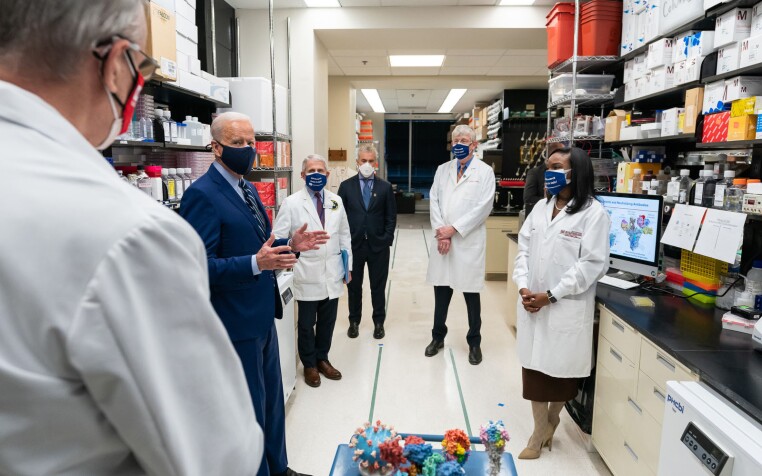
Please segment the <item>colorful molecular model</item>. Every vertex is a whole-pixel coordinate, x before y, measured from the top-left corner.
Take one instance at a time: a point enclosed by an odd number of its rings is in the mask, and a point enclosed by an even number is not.
[[[490,465],[490,476],[497,476],[500,472],[502,454],[505,450],[505,447],[510,438],[504,424],[501,419],[494,423],[491,419],[486,425],[481,426],[480,431],[480,437],[481,441],[484,445],[489,457]]]
[[[394,473],[401,463],[397,462],[397,466],[395,468],[395,462],[385,461],[382,457],[382,444],[384,448],[383,454],[390,455],[393,457],[397,454],[393,448],[389,443],[393,443],[399,447],[399,440],[400,438],[392,428],[377,421],[375,425],[371,426],[370,422],[366,422],[363,427],[357,429],[356,433],[351,440],[349,446],[355,449],[354,452],[353,460],[358,462],[359,470],[363,476],[374,475],[388,475]]]
[[[457,461],[461,466],[465,463],[470,453],[470,441],[468,435],[462,430],[456,429],[452,429],[445,432],[444,439],[442,442],[443,451],[447,460],[450,461]]]

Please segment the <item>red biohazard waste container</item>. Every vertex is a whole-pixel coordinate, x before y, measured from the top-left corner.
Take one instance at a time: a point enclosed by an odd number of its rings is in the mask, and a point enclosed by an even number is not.
[[[573,50],[574,26],[574,3],[565,2],[555,4],[554,6],[546,17],[547,21],[546,24],[548,51],[548,67],[550,68],[559,63],[566,60],[572,56]],[[578,54],[582,49],[578,48]]]

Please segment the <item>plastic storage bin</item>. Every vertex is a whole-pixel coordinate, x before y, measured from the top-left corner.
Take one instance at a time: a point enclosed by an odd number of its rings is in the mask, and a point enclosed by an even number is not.
[[[593,0],[581,6],[580,27],[581,55],[586,56],[601,56],[606,55],[617,56],[619,51],[622,28],[622,3],[618,2]]]
[[[595,94],[609,94],[613,83],[614,75],[592,75],[578,74],[576,87],[577,89],[576,95]],[[551,100],[555,101],[570,95],[572,91],[572,74],[568,73],[559,75],[549,80],[549,87],[551,94]]]
[[[546,25],[548,52],[548,66],[549,68],[571,57],[573,53],[574,23],[574,3],[557,3],[551,10],[546,17],[547,20]],[[581,45],[578,44],[578,55],[581,50]]]

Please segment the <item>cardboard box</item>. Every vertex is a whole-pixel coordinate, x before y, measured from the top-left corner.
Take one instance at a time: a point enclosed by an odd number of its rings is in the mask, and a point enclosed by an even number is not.
[[[689,81],[687,80],[688,74],[688,68],[689,60],[677,62],[673,65],[674,69],[674,85],[680,85]]]
[[[674,38],[663,38],[648,45],[647,68],[652,70],[656,68],[672,64],[672,53],[674,42]]]
[[[762,35],[756,35],[758,36],[751,37],[740,42],[741,44],[739,56],[739,68],[743,68],[749,66],[762,63]]]
[[[626,111],[623,110],[613,109],[605,120],[605,125],[604,142],[614,142],[619,140],[621,127],[622,129],[622,125],[626,120]]]
[[[743,40],[749,37],[751,29],[751,25],[752,13],[750,8],[736,8],[716,18],[715,25],[714,46],[717,48],[727,45],[731,43]]]
[[[195,1],[193,6],[191,3],[184,0],[175,0],[175,10],[178,15],[183,17],[187,20],[193,22],[195,25],[196,16]]]
[[[229,95],[230,87],[228,81],[205,72],[201,70],[201,77],[210,82],[210,95],[212,98],[222,102],[229,103]],[[286,132],[285,130],[281,130],[281,132]],[[282,105],[278,104],[279,108]]]
[[[177,65],[177,69],[185,71],[191,71],[190,57],[181,51],[176,51]]]
[[[756,133],[757,115],[752,114],[738,117],[731,117],[729,121],[727,140],[729,141],[744,140],[751,140],[755,139]]]
[[[739,117],[747,115],[756,114],[757,111],[762,103],[762,96],[753,96],[733,101],[731,105],[731,118]]]
[[[702,109],[704,93],[704,87],[697,87],[686,91],[685,109],[683,127],[681,129],[683,133],[696,133],[697,119]]]
[[[756,139],[762,139],[762,115],[757,115],[756,133],[755,138]]]
[[[740,54],[741,42],[737,42],[727,45],[719,49],[717,56],[717,65],[716,74],[721,74],[733,71],[739,68],[740,60]]]
[[[723,98],[723,102],[731,102],[735,100],[757,95],[762,95],[762,78],[758,77],[740,76],[726,80],[725,94]]]
[[[651,71],[651,87],[654,93],[672,88],[675,84],[675,68],[673,64],[656,68]]]
[[[169,11],[156,3],[145,3],[147,26],[147,35],[145,52],[152,57],[159,63],[159,67],[154,74],[155,78],[166,81],[176,81],[177,75],[175,29],[176,29],[175,16]]]
[[[175,38],[176,50],[181,52],[188,56],[192,59],[198,59],[198,45],[194,43],[190,40],[179,34],[175,32]]]
[[[751,18],[752,16],[750,34],[750,38],[758,35],[762,35],[762,3],[757,3],[752,9]]]
[[[211,92],[209,81],[206,80],[189,72],[180,70],[178,72],[178,79],[177,84],[181,87],[205,96],[210,96]]]
[[[706,143],[715,142],[727,142],[728,129],[730,118],[730,112],[721,112],[715,114],[705,115],[704,120],[702,142]]]
[[[699,81],[701,72],[701,67],[704,57],[695,57],[690,59],[686,62],[687,66],[687,71],[686,71],[683,84],[694,81]]]
[[[691,35],[688,53],[688,57],[689,59],[693,58],[704,57],[715,51],[717,48],[714,44],[715,31],[699,31]]]
[[[149,0],[153,3],[155,3],[172,13],[175,13],[175,0]]]
[[[655,38],[659,36],[659,29],[660,19],[662,15],[662,10],[658,8],[659,0],[652,0],[648,2],[646,15],[645,42],[648,43]]]
[[[682,108],[673,108],[662,111],[661,134],[662,137],[678,135],[679,131],[678,127],[679,117],[678,117],[680,113],[684,112]]]
[[[704,89],[702,111],[703,114],[713,113],[718,112],[723,110],[723,98],[725,95],[725,89],[726,85],[724,79],[716,82],[707,84]]]
[[[628,127],[621,127],[620,132],[619,140],[624,141],[644,139],[645,137],[642,130],[640,126],[632,126]]]
[[[198,29],[195,23],[195,17],[192,21],[183,17],[184,16],[178,16],[176,19],[176,31],[180,34],[194,43],[198,44]]]
[[[634,79],[635,64],[635,60],[633,59],[625,62],[624,68],[624,72],[623,81],[626,84],[632,82],[635,78]]]
[[[673,63],[675,63],[688,60],[689,56],[689,49],[691,38],[696,32],[692,30],[690,31],[684,32],[675,36],[674,40],[673,49]]]
[[[645,76],[647,72],[647,58],[645,54],[641,54],[633,58],[634,66],[631,78],[633,80],[639,79]]]

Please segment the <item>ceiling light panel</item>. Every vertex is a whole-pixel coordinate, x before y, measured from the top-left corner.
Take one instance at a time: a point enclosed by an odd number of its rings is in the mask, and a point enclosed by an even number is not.
[[[384,106],[376,89],[361,89],[362,93],[370,105],[374,112],[378,113],[382,113],[386,112]]]
[[[390,65],[393,67],[439,67],[444,63],[445,55],[389,55]]]
[[[497,5],[502,6],[524,6],[533,5],[535,2],[535,0],[501,0],[499,4]]]
[[[451,89],[448,95],[442,104],[438,112],[441,113],[450,113],[455,106],[460,100],[463,96],[466,93],[467,89]]]
[[[317,8],[321,7],[325,7],[329,8],[334,7],[342,7],[338,0],[304,0],[307,7],[313,7]]]

